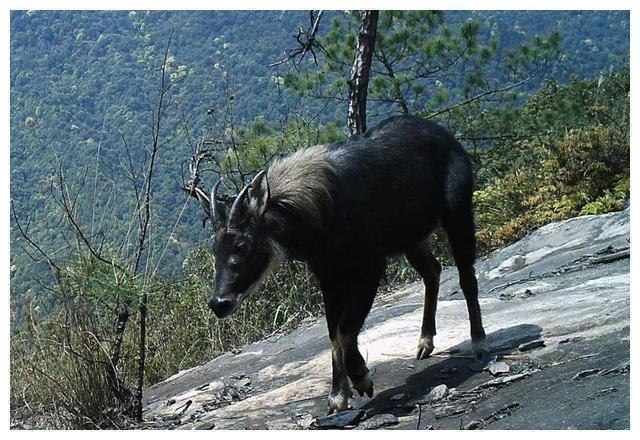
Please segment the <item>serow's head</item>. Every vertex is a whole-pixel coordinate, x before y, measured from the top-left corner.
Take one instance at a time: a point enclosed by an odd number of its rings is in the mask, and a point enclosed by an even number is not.
[[[214,223],[214,247],[216,274],[214,288],[208,304],[218,318],[224,318],[232,314],[246,297],[256,290],[269,271],[279,263],[281,257],[277,245],[269,236],[265,216],[269,203],[269,187],[266,174],[263,170],[234,199],[225,200],[218,197],[217,192],[220,181],[214,186],[208,201],[202,192],[198,195]]]

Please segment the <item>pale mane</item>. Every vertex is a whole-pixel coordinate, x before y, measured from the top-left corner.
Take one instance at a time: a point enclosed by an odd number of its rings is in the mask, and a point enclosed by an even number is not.
[[[296,151],[287,157],[275,161],[268,170],[267,174],[269,183],[271,200],[281,205],[290,211],[300,215],[308,221],[319,226],[324,216],[332,211],[332,201],[331,192],[333,188],[335,177],[335,168],[326,160],[327,152],[326,146],[319,145]]]

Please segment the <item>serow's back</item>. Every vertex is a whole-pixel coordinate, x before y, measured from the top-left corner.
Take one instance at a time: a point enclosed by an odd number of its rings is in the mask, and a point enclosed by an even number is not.
[[[413,245],[436,227],[450,204],[460,198],[472,197],[472,172],[469,157],[462,147],[449,132],[435,123],[411,116],[400,116],[387,119],[363,135],[328,146],[328,158],[335,168],[337,176],[336,188],[333,195],[334,207],[334,218],[331,234],[331,246],[353,253],[370,252],[389,254],[399,253]]]

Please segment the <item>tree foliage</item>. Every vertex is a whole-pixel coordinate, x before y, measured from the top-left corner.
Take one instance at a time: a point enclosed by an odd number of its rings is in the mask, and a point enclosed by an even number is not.
[[[549,80],[537,95],[531,98],[513,121],[520,140],[496,142],[493,148],[480,152],[478,177],[480,189],[475,194],[477,218],[480,227],[479,238],[485,249],[500,246],[520,238],[528,232],[542,225],[577,215],[604,213],[621,209],[629,196],[630,184],[630,168],[629,69],[625,68],[618,72],[589,81],[575,81],[563,87]]]
[[[545,37],[535,36],[529,41],[514,48],[500,47],[498,37],[485,29],[480,21],[470,17],[452,29],[445,21],[444,14],[439,11],[383,11],[380,15],[376,39],[370,82],[370,101],[375,104],[372,108],[379,113],[399,112],[431,117],[450,113],[453,109],[496,99],[540,74],[558,56],[560,49],[560,34],[555,30]],[[316,37],[323,55],[317,65],[306,65],[285,75],[285,85],[301,95],[313,98],[346,101],[348,72],[352,64],[358,19],[358,13],[351,13],[344,17],[336,16],[331,21],[330,29],[324,37]]]

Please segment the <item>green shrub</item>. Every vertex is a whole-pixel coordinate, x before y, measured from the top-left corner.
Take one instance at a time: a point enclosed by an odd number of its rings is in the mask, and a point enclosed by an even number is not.
[[[106,265],[89,256],[83,256],[57,271],[58,286],[50,290],[52,301],[48,305],[36,298],[32,298],[29,313],[21,326],[12,328],[11,339],[10,377],[11,389],[11,414],[32,428],[84,429],[113,428],[127,426],[126,409],[113,391],[108,367],[110,363],[109,349],[114,335],[113,308],[133,291],[131,279],[113,283],[113,274]],[[132,377],[131,372],[121,371],[121,377],[125,382]],[[132,341],[131,335],[127,334],[127,340]]]
[[[519,239],[531,231],[545,224],[578,215],[599,214],[622,209],[629,196],[630,155],[629,90],[629,69],[627,67],[593,81],[573,81],[565,86],[558,86],[554,81],[547,81],[543,87],[514,118],[510,109],[511,131],[514,135],[498,141],[490,148],[478,153],[477,181],[479,185],[474,197],[480,252],[486,252]]]
[[[537,148],[540,160],[521,170],[514,170],[501,177],[496,177],[493,182],[474,194],[479,230],[478,237],[482,249],[487,250],[515,241],[534,229],[548,223],[565,219],[577,215],[600,214],[621,209],[629,196],[629,136],[616,128],[599,125],[572,131],[549,146],[535,146],[528,143],[522,144],[522,148]]]

